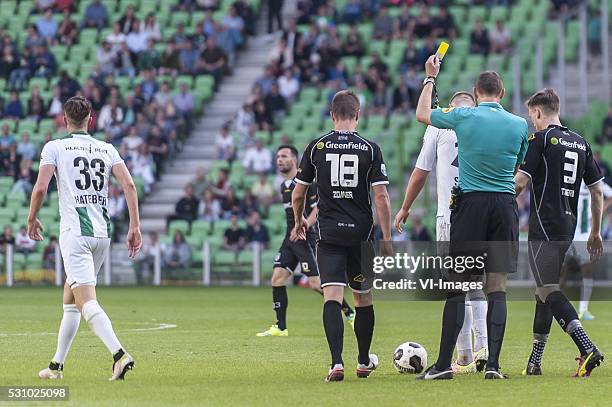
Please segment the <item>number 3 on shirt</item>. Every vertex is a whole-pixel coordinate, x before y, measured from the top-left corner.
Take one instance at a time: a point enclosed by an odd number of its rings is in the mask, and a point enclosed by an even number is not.
[[[564,171],[567,171],[571,173],[570,175],[564,175],[564,184],[574,184],[576,180],[577,168],[579,158],[577,153],[573,151],[566,151],[565,156],[566,160],[564,164]]]
[[[330,177],[332,186],[355,187],[358,185],[358,169],[359,157],[355,154],[340,154],[326,153],[326,161],[331,161],[331,168]],[[350,163],[352,165],[346,165]],[[351,176],[348,179],[347,176]]]

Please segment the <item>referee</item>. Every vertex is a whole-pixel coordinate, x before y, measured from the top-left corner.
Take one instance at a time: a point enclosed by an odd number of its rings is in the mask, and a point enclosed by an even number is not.
[[[487,322],[489,355],[484,379],[502,379],[506,377],[499,372],[499,358],[505,330],[507,312],[506,303],[506,272],[516,272],[516,255],[515,250],[518,240],[518,212],[515,196],[514,174],[525,157],[528,144],[528,125],[524,119],[505,111],[500,104],[505,92],[501,77],[496,72],[486,71],[479,74],[475,84],[474,92],[478,105],[472,108],[432,109],[432,92],[440,67],[440,60],[434,55],[427,60],[425,67],[427,77],[417,105],[416,118],[420,122],[440,128],[455,130],[458,144],[459,180],[452,213],[450,238],[451,250],[457,250],[461,242],[472,242],[467,245],[473,247],[480,242],[507,242],[497,244],[503,246],[501,256],[489,256],[486,263],[487,275],[485,289],[488,301]],[[449,292],[443,313],[441,338],[438,360],[429,369],[417,378],[425,380],[449,379],[453,377],[451,366],[453,352],[465,315],[465,292]]]

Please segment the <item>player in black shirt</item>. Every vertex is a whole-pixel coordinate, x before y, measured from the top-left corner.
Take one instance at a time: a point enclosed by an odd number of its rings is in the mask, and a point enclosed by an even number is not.
[[[590,145],[580,136],[562,125],[559,118],[559,98],[552,89],[544,89],[531,97],[527,103],[529,115],[537,130],[529,139],[529,147],[525,160],[515,178],[517,195],[531,182],[531,207],[529,233],[529,255],[530,265],[536,281],[536,306],[533,327],[533,348],[527,367],[523,373],[527,375],[542,375],[541,360],[552,322],[553,317],[557,320],[562,329],[569,334],[579,349],[577,377],[589,376],[591,371],[603,361],[603,355],[591,341],[581,325],[576,310],[560,290],[559,283],[561,267],[568,249],[574,237],[579,192],[582,179],[590,189],[592,218],[591,233],[587,243],[587,248],[592,258],[600,257],[603,251],[600,229],[602,217],[603,195],[601,185],[602,173],[593,157]]]
[[[293,207],[296,224],[291,236],[292,240],[307,238],[308,222],[303,214],[309,185],[316,181],[319,197],[317,259],[325,301],[323,312],[323,322],[332,360],[326,381],[341,381],[344,377],[342,354],[344,330],[340,311],[344,288],[347,284],[353,291],[356,313],[354,328],[359,350],[357,377],[367,377],[378,366],[378,358],[369,352],[374,326],[374,311],[372,303],[372,263],[374,252],[372,241],[373,224],[370,189],[374,192],[378,218],[384,240],[389,241],[391,237],[390,224],[390,204],[386,187],[388,183],[387,174],[381,151],[378,145],[361,137],[356,131],[359,115],[359,100],[351,91],[340,91],[332,99],[331,114],[335,129],[329,133],[311,142],[304,152],[296,180],[297,184],[293,192]]]
[[[307,191],[307,200],[304,215],[308,220],[308,228],[306,234],[307,239],[293,242],[288,238],[295,225],[291,197],[293,191],[296,184],[294,178],[297,172],[298,151],[294,146],[282,145],[277,149],[277,167],[285,179],[279,186],[286,215],[286,231],[285,238],[275,258],[271,282],[273,294],[273,308],[276,314],[276,323],[265,331],[256,335],[261,337],[272,336],[289,336],[286,321],[286,311],[288,306],[287,285],[290,276],[299,263],[302,273],[308,277],[310,287],[317,292],[323,294],[317,264],[315,259],[316,241],[318,230],[316,226],[317,208],[318,199],[316,185],[312,183]],[[352,325],[354,321],[354,313],[350,306],[343,300],[342,309],[347,320]]]

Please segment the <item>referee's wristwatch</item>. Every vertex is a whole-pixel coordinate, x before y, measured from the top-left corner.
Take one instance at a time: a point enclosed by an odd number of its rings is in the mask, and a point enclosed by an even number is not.
[[[427,76],[423,81],[423,86],[424,86],[429,83],[433,83],[431,84],[435,85],[435,81],[436,77],[434,76]]]

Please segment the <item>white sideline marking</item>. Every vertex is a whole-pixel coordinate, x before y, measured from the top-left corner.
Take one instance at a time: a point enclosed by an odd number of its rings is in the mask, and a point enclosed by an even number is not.
[[[116,331],[118,332],[144,332],[157,331],[171,329],[178,327],[176,324],[163,323],[147,322],[126,322],[126,324],[137,325],[155,325],[155,326],[144,328],[136,328],[122,329]],[[57,335],[57,332],[41,332],[39,333],[0,333],[0,337],[25,336],[33,336],[31,335],[42,336]]]

